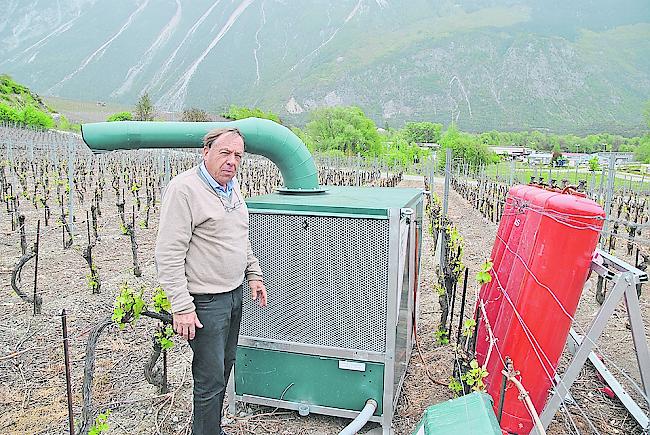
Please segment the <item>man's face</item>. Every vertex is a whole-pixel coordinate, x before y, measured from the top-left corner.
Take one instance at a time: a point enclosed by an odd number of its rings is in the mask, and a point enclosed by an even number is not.
[[[224,186],[235,176],[244,152],[244,143],[241,137],[234,132],[228,132],[219,136],[212,144],[210,148],[204,146],[203,151],[204,161],[207,169],[210,174],[220,185]]]

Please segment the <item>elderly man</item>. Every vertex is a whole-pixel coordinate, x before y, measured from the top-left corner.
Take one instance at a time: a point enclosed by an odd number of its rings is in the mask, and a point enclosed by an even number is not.
[[[188,341],[193,351],[192,371],[194,380],[193,401],[194,408],[193,435],[225,435],[220,425],[225,390],[235,358],[242,311],[242,284],[245,277],[248,281],[254,299],[263,307],[268,301],[259,263],[252,252],[248,233],[249,220],[248,211],[235,178],[236,172],[244,152],[244,138],[236,128],[224,128],[211,131],[203,138],[203,163],[178,175],[168,184],[163,198],[155,254],[159,280],[172,305],[174,330]]]

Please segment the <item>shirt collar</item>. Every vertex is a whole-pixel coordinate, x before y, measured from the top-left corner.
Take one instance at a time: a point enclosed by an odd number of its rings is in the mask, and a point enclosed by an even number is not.
[[[231,196],[234,184],[234,178],[228,181],[225,188],[218,183],[209,173],[205,164],[205,162],[201,162],[199,169],[204,178],[209,184],[216,193],[220,194],[229,198]]]

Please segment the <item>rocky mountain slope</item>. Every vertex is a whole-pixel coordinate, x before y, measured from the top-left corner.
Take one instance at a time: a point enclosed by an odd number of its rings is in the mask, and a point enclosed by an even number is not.
[[[650,96],[650,4],[645,0],[441,0],[313,0],[301,2],[284,0],[30,0],[7,0],[0,23],[0,70],[44,95],[132,104],[146,90],[161,110],[180,110],[191,105],[214,111],[231,104],[260,106],[294,122],[302,122],[313,108],[335,105],[358,105],[381,126],[398,126],[407,120],[456,121],[463,130],[511,129],[546,129],[559,132],[608,131],[634,133],[642,126],[641,107]]]

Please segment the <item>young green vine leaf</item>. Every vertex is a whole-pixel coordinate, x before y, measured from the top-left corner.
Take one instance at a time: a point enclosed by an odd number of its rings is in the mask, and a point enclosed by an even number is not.
[[[127,323],[134,325],[139,318],[142,312],[147,306],[142,298],[143,290],[142,288],[138,293],[126,283],[123,283],[120,287],[120,293],[117,297],[114,304],[114,311],[112,316],[112,320],[117,323],[120,329],[123,329]]]
[[[110,413],[110,409],[105,412],[99,414],[95,420],[95,424],[90,428],[88,434],[91,435],[99,435],[109,430],[109,426],[107,420]]]
[[[486,261],[481,267],[479,271],[476,275],[476,279],[478,283],[482,285],[483,284],[488,283],[492,281],[492,277],[490,273],[489,273],[492,269],[494,264],[490,261]]]
[[[154,306],[153,308],[155,312],[160,313],[162,312],[169,313],[171,312],[171,305],[163,289],[159,286],[154,289],[154,294],[152,300]]]

